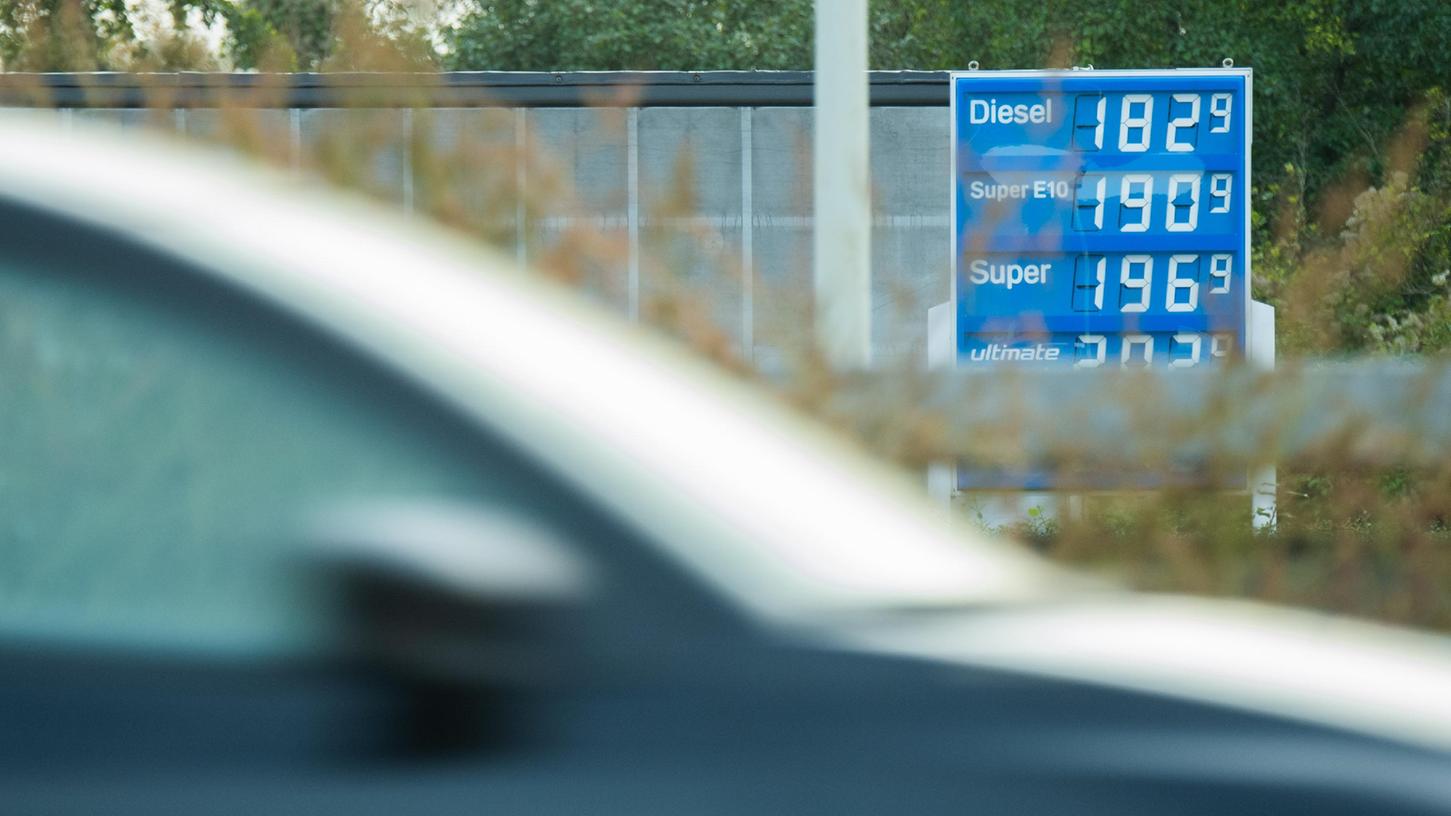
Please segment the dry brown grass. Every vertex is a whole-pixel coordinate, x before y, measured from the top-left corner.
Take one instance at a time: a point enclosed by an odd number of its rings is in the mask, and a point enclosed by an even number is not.
[[[1281,464],[1278,516],[1272,530],[1254,531],[1246,497],[1191,487],[1086,496],[1074,513],[1026,516],[1014,531],[1057,560],[1116,575],[1145,588],[1265,599],[1451,631],[1451,462],[1403,462],[1365,456],[1367,441],[1350,426],[1311,456]],[[640,319],[742,377],[755,378],[790,402],[844,429],[887,460],[910,470],[953,455],[981,463],[1012,463],[1020,427],[964,429],[953,423],[954,407],[932,402],[933,381],[914,367],[895,372],[893,384],[832,373],[810,347],[810,302],[799,289],[758,294],[786,305],[778,311],[795,319],[761,320],[756,330],[783,353],[784,369],[763,378],[718,318],[713,299],[719,290],[740,290],[741,259],[713,249],[716,269],[708,277],[676,275],[681,256],[720,239],[690,220],[693,168],[687,156],[674,168],[675,182],[660,199],[649,202],[651,223],[669,225],[642,230]],[[488,243],[509,248],[523,232],[532,271],[580,289],[615,308],[623,308],[622,276],[630,250],[624,230],[598,230],[585,218],[561,226],[546,244],[522,225],[559,211],[587,212],[566,172],[545,147],[516,133],[505,119],[439,140],[420,85],[419,105],[410,109],[415,138],[405,160],[412,166],[414,210]],[[274,110],[281,102],[282,86],[263,81],[243,91],[218,87],[207,104],[221,112],[217,128],[194,136],[336,185],[392,200],[398,194],[374,172],[403,151],[396,117],[367,115],[377,100],[362,90],[350,102],[360,113],[296,152]],[[1348,284],[1326,275],[1306,274],[1286,293],[1292,322],[1315,312],[1331,288]],[[1367,182],[1347,179],[1344,195],[1327,195],[1323,218],[1343,225],[1356,211],[1353,193]],[[158,82],[147,101],[157,123],[171,129],[175,91]],[[606,106],[598,111],[598,126],[623,138],[622,109]],[[1233,405],[1215,403],[1191,419],[1200,430],[1232,412]],[[1148,447],[1141,461],[1120,467],[1164,470],[1164,450]],[[1184,429],[1152,411],[1142,425],[1168,437]],[[1414,152],[1413,133],[1390,148],[1403,160]],[[1056,459],[1065,470],[1085,463],[1069,449]],[[1247,462],[1211,459],[1207,467],[1231,472]],[[918,315],[925,306],[903,298],[902,308]],[[1331,263],[1315,252],[1306,252],[1305,263]],[[1373,242],[1377,226],[1360,227]]]

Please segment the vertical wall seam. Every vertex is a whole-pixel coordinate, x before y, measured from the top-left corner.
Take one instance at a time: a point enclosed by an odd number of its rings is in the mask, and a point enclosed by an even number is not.
[[[515,151],[515,219],[516,235],[515,254],[517,267],[522,271],[527,265],[527,218],[526,195],[527,169],[527,108],[519,107],[514,109]]]
[[[296,173],[300,173],[302,168],[301,110],[293,107],[289,112],[289,157],[292,170]]]
[[[741,175],[741,263],[742,285],[742,353],[745,360],[753,361],[754,345],[754,279],[753,246],[753,166],[752,162],[753,142],[752,108],[742,107],[740,111]]]
[[[630,107],[627,114],[627,184],[628,264],[627,277],[629,318],[633,321],[639,320],[640,296],[639,198],[639,179],[638,108]]]
[[[414,109],[405,107],[402,112],[402,136],[401,143],[402,155],[401,178],[404,214],[412,216],[414,212],[414,168],[413,164],[415,131],[414,124]]]

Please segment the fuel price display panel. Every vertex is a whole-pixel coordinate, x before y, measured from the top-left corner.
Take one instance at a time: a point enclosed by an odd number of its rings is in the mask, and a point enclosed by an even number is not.
[[[965,365],[1050,365],[1176,368],[1205,365],[1243,353],[1249,304],[1249,182],[1251,74],[1243,69],[1148,71],[972,72],[952,75],[952,156],[954,175],[954,294],[958,360]]]

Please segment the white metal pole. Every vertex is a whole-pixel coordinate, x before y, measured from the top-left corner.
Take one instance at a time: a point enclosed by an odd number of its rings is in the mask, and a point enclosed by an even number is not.
[[[1248,359],[1251,365],[1264,370],[1273,371],[1276,364],[1275,310],[1272,306],[1252,300],[1248,317],[1250,322]],[[1277,468],[1272,462],[1251,468],[1249,476],[1251,496],[1252,524],[1255,529],[1267,529],[1277,526]]]
[[[754,299],[755,295],[754,246],[753,157],[754,142],[753,135],[753,115],[751,107],[742,107],[740,111],[741,175],[741,232],[742,313],[741,338],[743,358],[750,363],[754,358],[755,343],[754,334]]]
[[[815,7],[814,138],[814,277],[816,340],[826,358],[834,367],[846,369],[867,367],[871,356],[871,233],[867,51],[867,0],[817,0]]]

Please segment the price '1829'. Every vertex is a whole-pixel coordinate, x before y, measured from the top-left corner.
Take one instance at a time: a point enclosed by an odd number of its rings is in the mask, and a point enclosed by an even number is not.
[[[1163,149],[1170,153],[1193,152],[1198,145],[1201,128],[1206,127],[1211,134],[1229,133],[1232,125],[1232,93],[1199,94],[1193,93],[1176,93],[1157,99],[1152,93],[1124,94],[1121,100],[1116,124],[1106,120],[1109,97],[1102,94],[1085,94],[1077,96],[1074,103],[1073,146],[1082,151],[1103,150],[1107,134],[1111,148],[1115,144],[1119,153],[1149,152],[1154,122],[1159,118],[1165,121]]]

